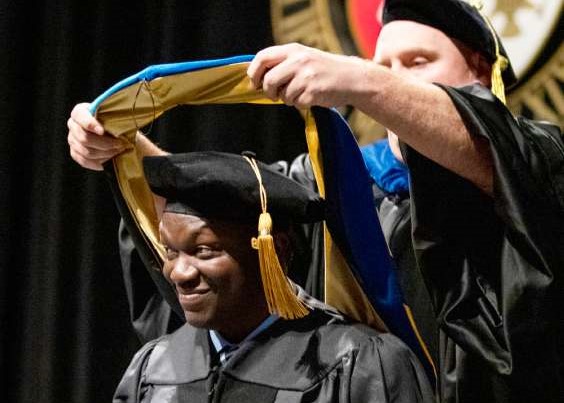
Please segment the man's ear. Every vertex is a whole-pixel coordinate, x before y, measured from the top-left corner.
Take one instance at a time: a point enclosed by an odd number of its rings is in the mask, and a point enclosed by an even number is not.
[[[392,152],[396,159],[400,161],[400,162],[404,162],[403,157],[401,153],[399,142],[399,140],[396,134],[388,130],[387,132],[389,145]]]
[[[489,88],[491,85],[491,65],[480,52],[473,51],[469,58],[470,65],[474,72],[477,78],[482,85]]]

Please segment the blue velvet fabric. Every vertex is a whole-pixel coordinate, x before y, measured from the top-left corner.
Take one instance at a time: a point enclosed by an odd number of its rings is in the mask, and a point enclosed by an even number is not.
[[[194,71],[237,63],[248,62],[254,58],[254,55],[242,55],[226,58],[197,61],[161,64],[149,66],[141,71],[122,80],[115,84],[95,99],[90,106],[90,112],[94,113],[103,101],[112,95],[125,88],[140,81],[149,81],[156,78]]]
[[[368,299],[388,327],[390,331],[404,341],[419,358],[431,380],[435,379],[433,369],[425,355],[404,308],[404,301],[396,274],[396,270],[377,216],[372,189],[372,181],[363,157],[348,125],[344,119],[336,110],[317,107],[312,108],[318,131],[319,143],[323,157],[323,171],[326,194],[326,222],[331,234]],[[378,177],[390,175],[390,165],[394,165],[392,158],[397,162],[388,147],[380,146],[372,147],[376,157],[379,149],[386,158],[370,158],[381,172]],[[394,181],[385,180],[384,182],[402,183],[399,177]],[[408,182],[403,174],[404,183]]]
[[[409,173],[407,167],[393,155],[387,139],[383,139],[362,147],[361,148],[362,155],[369,173],[372,178],[380,189],[388,194],[395,194],[404,195],[408,193],[409,187]]]

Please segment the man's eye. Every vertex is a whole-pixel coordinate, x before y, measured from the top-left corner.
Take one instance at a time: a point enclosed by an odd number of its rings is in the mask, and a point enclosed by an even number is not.
[[[217,251],[208,246],[198,246],[195,251],[196,258],[197,257],[203,259],[210,258],[214,256],[215,256]]]
[[[412,58],[411,65],[414,67],[419,67],[427,64],[429,61],[430,60],[425,57],[417,57],[413,59]]]

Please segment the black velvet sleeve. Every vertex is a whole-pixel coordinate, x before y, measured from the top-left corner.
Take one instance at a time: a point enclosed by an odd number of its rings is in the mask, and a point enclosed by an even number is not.
[[[113,397],[113,403],[140,403],[151,401],[150,388],[146,383],[146,369],[150,356],[159,340],[157,339],[146,344],[135,354],[117,387]]]
[[[443,398],[447,401],[562,401],[564,397],[564,318],[563,314],[564,228],[564,151],[560,131],[553,126],[536,123],[522,118],[516,119],[488,91],[475,86],[463,89],[444,88],[454,103],[470,132],[489,141],[494,162],[494,197],[484,194],[469,182],[447,170],[408,147],[404,147],[404,156],[410,169],[413,233],[416,257],[430,292],[444,337],[441,349]]]

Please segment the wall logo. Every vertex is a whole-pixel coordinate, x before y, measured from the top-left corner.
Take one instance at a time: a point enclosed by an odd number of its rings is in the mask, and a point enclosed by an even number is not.
[[[520,82],[508,95],[508,103],[513,112],[539,119],[546,119],[564,126],[564,46],[562,42],[563,25],[562,20],[564,0],[482,0],[485,12],[502,38]],[[377,18],[385,0],[270,0],[273,33],[276,43],[298,42],[327,51],[372,58],[375,42],[381,27]],[[363,142],[382,135],[382,130],[358,111],[346,111],[350,123]]]

